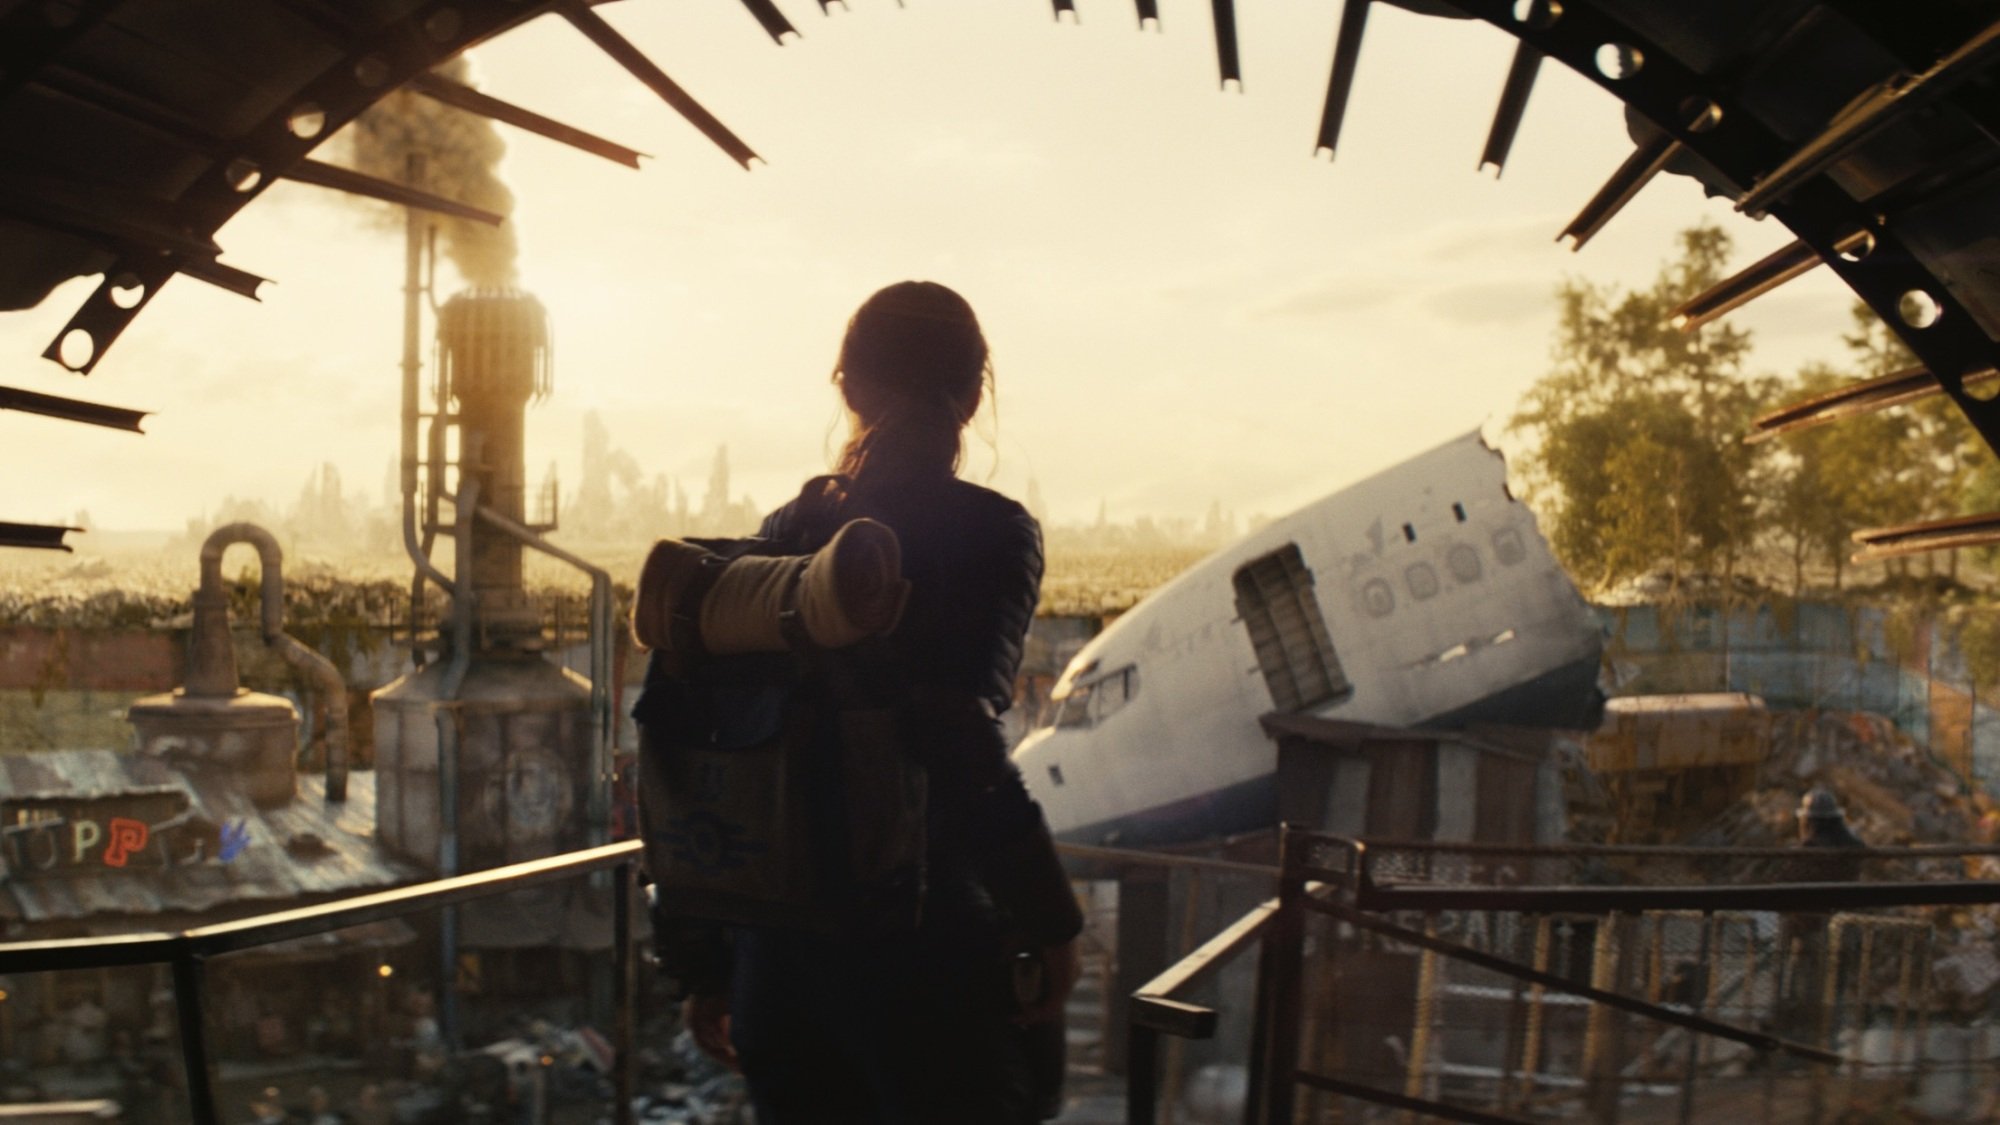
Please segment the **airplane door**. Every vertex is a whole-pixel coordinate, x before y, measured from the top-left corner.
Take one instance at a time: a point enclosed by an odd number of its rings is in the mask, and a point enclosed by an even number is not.
[[[1233,575],[1237,612],[1248,633],[1275,710],[1296,713],[1349,699],[1354,692],[1338,658],[1315,593],[1315,581],[1295,542],[1245,564]]]

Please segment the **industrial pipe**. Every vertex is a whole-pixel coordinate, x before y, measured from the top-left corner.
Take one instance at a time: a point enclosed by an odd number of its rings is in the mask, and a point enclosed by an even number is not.
[[[251,545],[259,554],[261,570],[261,633],[264,643],[316,685],[327,717],[323,728],[326,753],[326,800],[345,801],[348,766],[348,714],[345,680],[329,659],[283,632],[284,596],[281,547],[274,536],[261,526],[240,521],[220,527],[205,540],[200,553],[200,582],[194,597],[194,615],[186,693],[192,697],[233,698],[240,686],[229,629],[228,598],[220,564],[228,547],[241,543]]]
[[[406,220],[406,268],[404,292],[404,323],[399,481],[402,500],[402,528],[405,550],[420,576],[413,589],[413,611],[421,594],[423,578],[428,578],[444,590],[453,589],[453,581],[433,564],[429,556],[429,542],[420,541],[417,523],[418,451],[420,350],[423,242],[424,218],[414,209],[408,210]],[[409,183],[420,184],[425,166],[422,155],[410,155],[407,168]],[[417,626],[413,613],[411,628],[413,647]],[[432,465],[442,465],[442,459],[433,457]]]
[[[583,571],[591,579],[589,659],[594,736],[592,768],[594,775],[588,812],[592,846],[610,842],[610,816],[609,793],[613,769],[615,720],[611,698],[611,681],[615,630],[611,574],[547,540],[528,527],[491,508],[479,506],[477,516],[527,546]]]
[[[438,865],[441,877],[450,878],[459,874],[459,762],[462,746],[462,715],[458,700],[472,661],[476,592],[470,560],[474,546],[473,513],[479,508],[480,483],[477,473],[462,473],[454,501],[455,569],[459,576],[451,588],[451,655],[440,686],[436,719],[438,731],[438,783],[440,810]],[[456,907],[448,905],[440,912],[441,980],[440,1027],[446,1046],[455,1051],[462,1045],[456,987],[458,932]],[[466,454],[475,461],[482,453],[475,442]]]

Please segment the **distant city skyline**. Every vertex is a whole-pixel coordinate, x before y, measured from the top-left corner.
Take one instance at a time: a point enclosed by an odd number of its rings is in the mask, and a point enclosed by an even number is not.
[[[472,79],[492,93],[656,154],[640,174],[513,132],[500,168],[515,199],[521,282],[551,308],[556,340],[554,394],[529,412],[528,466],[583,480],[582,418],[593,410],[645,479],[701,480],[718,445],[730,447],[732,491],[769,509],[826,466],[843,424],[828,372],[846,316],[877,285],[928,276],[967,293],[993,340],[999,400],[969,444],[967,476],[1018,496],[1035,480],[1051,524],[1202,518],[1211,508],[1276,516],[1479,425],[1495,438],[1519,395],[1546,368],[1555,284],[1568,273],[1629,286],[1649,281],[1679,228],[1709,217],[1732,233],[1743,265],[1789,238],[1776,224],[1747,221],[1685,179],[1662,176],[1577,257],[1556,246],[1555,233],[1631,149],[1616,100],[1560,67],[1546,67],[1502,180],[1472,171],[1513,42],[1478,23],[1420,18],[1387,6],[1372,20],[1337,164],[1309,158],[1338,8],[1239,5],[1246,92],[1218,93],[1205,8],[1165,6],[1163,32],[1133,32],[1130,6],[1084,3],[1081,25],[1051,24],[1046,6],[913,2],[906,11],[869,3],[824,19],[807,4],[792,15],[806,36],[779,49],[730,6],[617,5],[605,13],[769,161],[746,174],[561,23],[542,19],[472,52]],[[280,183],[219,233],[227,261],[277,278],[255,305],[185,278],[164,289],[87,381],[36,358],[93,283],[73,280],[36,309],[0,315],[10,385],[156,411],[143,438],[0,413],[0,519],[61,522],[83,510],[103,529],[176,528],[231,496],[283,507],[322,462],[356,488],[395,455],[401,241],[387,210]],[[1809,358],[1839,360],[1848,297],[1825,270],[1751,306],[1760,370],[1787,371]],[[338,162],[356,156],[346,138],[319,154]],[[445,263],[439,297],[458,284]]]

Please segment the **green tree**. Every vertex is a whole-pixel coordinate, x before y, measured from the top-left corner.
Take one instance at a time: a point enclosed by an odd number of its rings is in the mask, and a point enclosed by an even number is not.
[[[1768,397],[1767,384],[1744,376],[1750,333],[1721,323],[1685,333],[1670,323],[1672,309],[1722,278],[1731,242],[1720,228],[1705,223],[1680,233],[1677,253],[1648,288],[1630,292],[1571,278],[1558,287],[1559,322],[1552,348],[1553,367],[1529,391],[1509,427],[1534,435],[1534,446],[1518,460],[1557,554],[1578,578],[1599,588],[1666,566],[1675,585],[1693,569],[1730,573],[1757,534],[1759,451],[1740,442],[1756,407]]]
[[[1793,566],[1794,593],[1804,591],[1807,565],[1817,562],[1831,568],[1833,588],[1841,588],[1855,530],[1892,521],[1892,514],[1922,502],[1923,483],[1910,469],[1911,420],[1903,411],[1888,411],[1859,416],[1793,433],[1778,441],[1766,475],[1771,529],[1788,549]],[[1778,394],[1782,402],[1796,401],[1844,387],[1855,377],[1821,363],[1804,367]]]
[[[1792,434],[1778,442],[1769,491],[1772,523],[1792,553],[1795,587],[1803,587],[1805,566],[1815,560],[1831,568],[1834,588],[1840,588],[1853,531],[1867,527],[1950,517],[2000,498],[2000,473],[1969,424],[1949,399],[1937,395],[1900,408],[1852,417]],[[1909,370],[1921,366],[1900,339],[1861,302],[1851,309],[1852,327],[1842,338],[1849,351],[1849,369],[1841,372],[1824,365],[1809,365],[1778,390],[1774,403],[1800,400],[1863,380]],[[1901,574],[1908,564],[1899,559],[1891,565]],[[1956,577],[1955,553],[1946,564]]]

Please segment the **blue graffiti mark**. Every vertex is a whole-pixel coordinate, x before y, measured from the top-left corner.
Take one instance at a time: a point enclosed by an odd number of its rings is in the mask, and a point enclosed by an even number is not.
[[[220,838],[219,860],[225,863],[233,861],[250,843],[247,821],[241,818],[227,822],[221,829]]]

